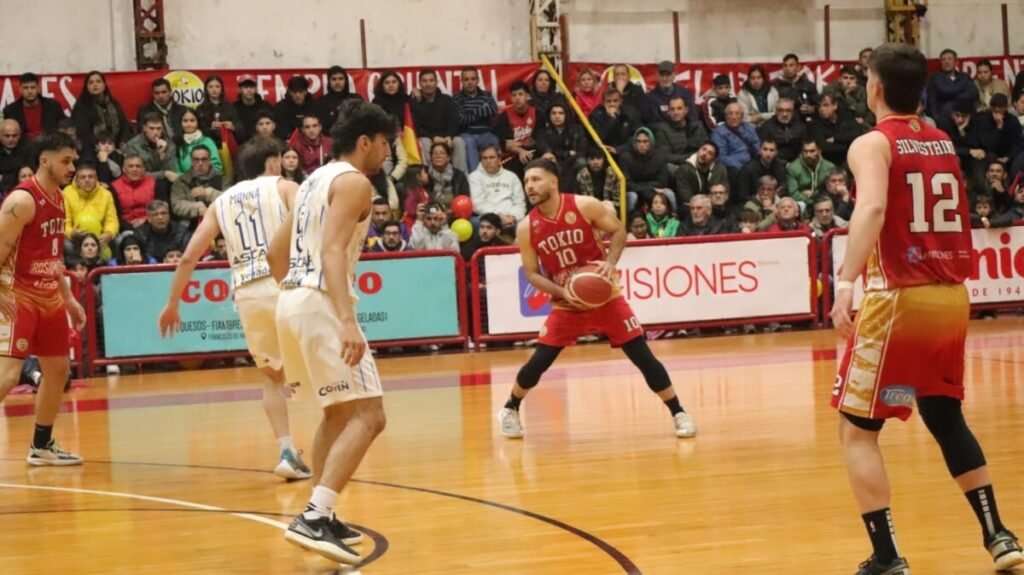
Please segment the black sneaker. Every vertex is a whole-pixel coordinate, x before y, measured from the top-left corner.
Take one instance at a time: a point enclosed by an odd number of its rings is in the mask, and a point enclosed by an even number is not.
[[[899,557],[886,564],[881,564],[873,555],[859,565],[859,569],[855,575],[910,575],[910,570],[907,561],[903,558]]]
[[[1007,529],[996,534],[988,544],[987,547],[993,558],[996,571],[1005,571],[1024,564],[1024,553],[1015,535]]]
[[[295,545],[314,552],[335,562],[353,565],[357,564],[362,560],[361,556],[347,545],[336,535],[331,523],[331,518],[323,517],[313,520],[309,520],[300,515],[295,517],[285,532],[285,540]]]
[[[346,524],[338,519],[333,513],[332,515],[329,527],[338,539],[348,546],[360,544],[363,540],[363,534],[351,528]]]

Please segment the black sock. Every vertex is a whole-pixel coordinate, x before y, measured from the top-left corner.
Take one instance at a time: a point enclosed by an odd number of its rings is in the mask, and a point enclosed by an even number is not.
[[[35,426],[33,442],[33,447],[40,449],[44,449],[49,443],[52,437],[53,426],[44,426],[37,424]]]
[[[867,529],[873,548],[873,552],[876,559],[881,565],[886,565],[892,562],[898,555],[892,521],[890,508],[886,508],[864,514],[862,518]]]
[[[517,411],[519,410],[523,398],[516,397],[514,394],[510,394],[510,397],[506,403],[504,407],[510,409]]]
[[[671,399],[663,401],[669,409],[672,415],[673,416],[684,411],[677,396],[673,396]]]
[[[970,503],[978,519],[983,531],[984,543],[987,546],[995,534],[1005,529],[999,516],[992,486],[988,485],[964,493]]]

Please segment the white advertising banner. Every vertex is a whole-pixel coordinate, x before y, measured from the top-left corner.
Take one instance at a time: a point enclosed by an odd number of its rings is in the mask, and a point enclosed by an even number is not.
[[[695,322],[806,314],[812,314],[809,250],[810,237],[797,236],[717,242],[656,245],[635,244],[627,247],[618,265],[620,288],[641,322],[648,325]],[[485,256],[487,332],[494,335],[538,331],[551,309],[549,296],[534,289],[525,278],[518,253]]]
[[[971,277],[965,282],[968,289],[971,304],[981,304],[1024,301],[1024,226],[1016,226],[1008,228],[988,229],[972,229],[974,249],[973,253],[974,269]],[[833,270],[838,270],[844,258],[847,242],[847,235],[836,235],[832,241],[832,254]],[[857,309],[863,295],[860,279],[857,280],[854,305]]]

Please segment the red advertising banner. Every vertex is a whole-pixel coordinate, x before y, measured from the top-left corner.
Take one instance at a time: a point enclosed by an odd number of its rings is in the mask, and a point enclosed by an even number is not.
[[[203,79],[212,73],[223,77],[228,100],[233,101],[237,96],[237,77],[244,75],[254,75],[259,93],[272,104],[285,96],[287,80],[294,75],[304,75],[310,82],[310,90],[316,96],[326,92],[326,70],[318,69],[246,70],[231,69],[227,70],[167,70],[128,72],[112,72],[105,74],[113,94],[121,103],[130,119],[134,119],[137,110],[150,100],[150,84],[154,79],[165,77],[171,82],[175,99],[184,105],[197,106],[203,99]],[[721,73],[729,76],[735,91],[742,84],[752,63],[679,63],[676,68],[676,82],[689,88],[698,98],[710,88],[713,78]],[[482,88],[494,93],[501,107],[509,101],[509,86],[516,80],[529,80],[538,67],[536,63],[478,65]],[[56,99],[68,114],[83,87],[85,73],[49,74],[41,76],[41,91],[44,96]],[[804,63],[803,73],[821,88],[838,79],[844,62],[809,61]],[[992,62],[994,75],[1010,82],[1024,66],[1024,56],[987,57]],[[381,74],[379,70],[349,69],[349,78],[354,90],[365,97],[369,96]],[[461,90],[460,77],[462,66],[435,66],[442,91],[452,93]],[[649,89],[656,84],[656,66],[652,63],[630,65],[632,80]],[[16,76],[0,76],[0,107],[10,104],[18,97],[18,80]],[[567,85],[573,86],[579,71],[587,67],[610,77],[612,65],[605,63],[571,63],[566,79]],[[395,69],[403,78],[409,90],[418,84],[417,74],[423,68],[404,67]],[[978,62],[986,57],[960,59],[960,68],[973,76]],[[781,74],[781,63],[762,64],[773,79]],[[929,65],[937,71],[939,61],[931,60]]]

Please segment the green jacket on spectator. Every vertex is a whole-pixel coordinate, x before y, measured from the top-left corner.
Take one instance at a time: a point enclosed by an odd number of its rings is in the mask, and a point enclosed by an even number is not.
[[[654,128],[656,147],[661,149],[668,163],[673,165],[680,166],[708,140],[708,134],[702,125],[698,122],[687,119],[681,126],[670,122],[657,123]]]
[[[835,165],[823,158],[819,159],[817,166],[813,169],[805,164],[801,156],[787,165],[787,183],[790,197],[799,202],[809,203],[810,198],[826,191],[826,185],[829,173],[835,169]]]
[[[222,175],[219,169],[215,169],[203,177],[191,170],[180,176],[171,189],[171,213],[177,220],[193,220],[199,216],[200,206],[210,207],[208,206],[223,193]],[[191,192],[195,188],[205,188],[204,194],[198,197]]]
[[[777,221],[775,209],[764,208],[761,202],[756,197],[744,204],[744,210],[749,210],[759,215],[760,219],[756,227],[757,231],[764,231],[773,226]],[[778,201],[776,197],[775,203],[777,207]]]
[[[863,119],[865,124],[869,126],[874,126],[876,122],[876,118],[873,112],[868,109],[866,89],[862,86],[858,86],[852,93],[846,93],[842,88],[841,84],[838,81],[827,86],[823,91],[823,95],[828,94],[842,107],[852,111],[855,117]]]
[[[210,151],[212,166],[217,172],[222,173],[223,167],[218,147],[210,137],[197,132],[201,137],[183,146],[177,150],[177,171],[182,174],[187,173],[192,166],[191,153],[194,148],[201,146],[205,147]]]
[[[147,174],[155,179],[160,180],[166,179],[166,171],[177,172],[178,170],[176,147],[172,140],[166,138],[166,147],[163,158],[160,158],[159,152],[146,138],[145,134],[139,134],[127,142],[123,155],[137,155],[142,158]]]

